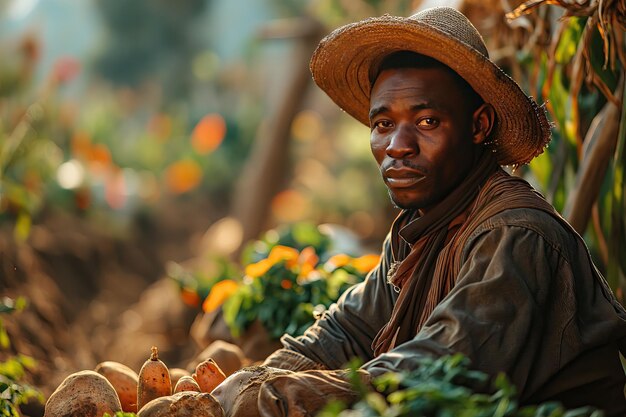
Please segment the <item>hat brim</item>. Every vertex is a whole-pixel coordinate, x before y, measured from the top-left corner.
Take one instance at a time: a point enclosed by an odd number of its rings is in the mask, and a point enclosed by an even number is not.
[[[443,63],[459,74],[485,101],[494,107],[497,117],[497,122],[490,138],[499,165],[523,165],[542,153],[550,139],[550,126],[544,109],[524,93],[515,81],[485,56],[468,45],[427,24],[413,19],[386,15],[350,24],[337,29],[321,41],[311,59],[310,66],[314,81],[342,109],[363,124],[369,126],[370,77],[385,56],[397,51],[408,50],[431,57]]]

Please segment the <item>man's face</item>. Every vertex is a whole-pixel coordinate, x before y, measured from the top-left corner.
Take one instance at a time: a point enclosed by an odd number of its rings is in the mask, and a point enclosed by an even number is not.
[[[379,75],[372,89],[370,101],[371,150],[380,168],[383,179],[388,188],[391,199],[399,208],[427,210],[439,202],[467,176],[476,160],[478,148],[473,142],[473,112],[453,74],[446,68],[435,67],[422,69],[408,68],[385,70]]]

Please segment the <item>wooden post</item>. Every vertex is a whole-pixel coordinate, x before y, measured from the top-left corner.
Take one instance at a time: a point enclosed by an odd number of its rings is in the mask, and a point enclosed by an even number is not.
[[[231,213],[240,222],[243,231],[242,244],[258,237],[265,227],[271,201],[288,179],[291,123],[300,109],[311,79],[308,63],[311,55],[322,35],[322,25],[311,18],[299,18],[272,22],[261,31],[262,39],[292,39],[296,41],[294,47],[295,52],[289,63],[293,66],[291,76],[285,80],[285,85],[275,107],[269,110],[267,116],[258,129],[250,156],[246,163],[236,188]]]

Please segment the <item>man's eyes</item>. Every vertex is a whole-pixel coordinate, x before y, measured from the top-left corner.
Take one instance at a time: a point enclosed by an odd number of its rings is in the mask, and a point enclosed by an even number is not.
[[[379,129],[382,128],[382,129],[389,128],[393,126],[393,124],[391,121],[387,120],[381,120],[373,122],[372,127],[372,129],[379,128]]]
[[[438,119],[431,117],[424,117],[416,120],[416,126],[422,129],[432,129],[437,127],[440,123]],[[393,122],[387,119],[382,119],[372,123],[371,130],[377,129],[381,130],[393,128],[394,124]]]
[[[433,128],[437,126],[438,126],[439,122],[436,118],[427,117],[419,120],[417,124],[421,127],[424,128]]]

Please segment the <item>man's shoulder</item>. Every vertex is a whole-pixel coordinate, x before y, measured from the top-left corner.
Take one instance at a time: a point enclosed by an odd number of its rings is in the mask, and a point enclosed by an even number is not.
[[[562,251],[570,253],[576,244],[577,236],[571,227],[567,224],[566,220],[558,216],[558,214],[551,214],[540,209],[532,208],[513,208],[506,209],[491,217],[478,226],[471,235],[467,242],[470,246],[474,240],[487,233],[494,232],[518,233],[523,234],[532,233],[536,234],[538,238],[542,239],[552,246]]]

